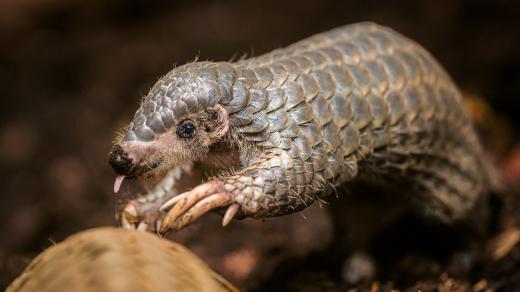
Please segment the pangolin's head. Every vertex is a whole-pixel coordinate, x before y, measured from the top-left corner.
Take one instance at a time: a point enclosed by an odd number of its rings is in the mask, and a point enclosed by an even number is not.
[[[211,145],[223,138],[229,130],[229,123],[228,112],[220,103],[231,96],[230,92],[232,83],[227,81],[225,76],[219,76],[210,62],[186,64],[171,71],[157,82],[143,100],[132,121],[115,142],[109,157],[109,162],[119,176],[114,187],[116,192],[124,177],[134,177],[155,178],[164,176],[167,171],[180,164],[192,161],[203,160],[207,154]]]

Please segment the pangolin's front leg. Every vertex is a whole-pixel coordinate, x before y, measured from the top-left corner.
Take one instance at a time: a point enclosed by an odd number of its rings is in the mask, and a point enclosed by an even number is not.
[[[162,210],[169,210],[162,223],[160,230],[164,232],[170,229],[179,229],[192,222],[210,210],[227,207],[223,220],[223,225],[227,225],[234,216],[244,216],[257,218],[279,216],[294,212],[311,204],[316,198],[308,194],[302,195],[295,180],[295,169],[293,161],[286,152],[265,153],[263,158],[248,167],[236,172],[232,175],[213,179],[189,191],[174,197],[162,206]],[[316,194],[326,194],[327,184],[323,179],[322,183],[315,183]]]

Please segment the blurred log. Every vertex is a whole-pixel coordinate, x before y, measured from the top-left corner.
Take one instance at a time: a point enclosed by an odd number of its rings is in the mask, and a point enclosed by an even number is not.
[[[174,242],[163,239],[153,234],[110,227],[103,227],[81,232],[46,250],[33,260],[23,273],[7,288],[7,292],[22,291],[103,291],[109,292],[122,291],[236,291],[238,290],[186,248]]]

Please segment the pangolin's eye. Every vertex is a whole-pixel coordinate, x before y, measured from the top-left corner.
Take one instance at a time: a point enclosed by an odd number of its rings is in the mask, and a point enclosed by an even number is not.
[[[184,138],[191,138],[195,136],[196,132],[196,126],[190,121],[185,121],[176,129],[176,133],[179,137]]]

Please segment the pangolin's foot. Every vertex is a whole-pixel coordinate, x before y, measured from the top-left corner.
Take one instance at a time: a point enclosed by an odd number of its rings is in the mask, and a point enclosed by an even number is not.
[[[234,202],[235,194],[231,191],[226,190],[224,182],[218,180],[214,180],[195,187],[193,190],[186,192],[174,197],[161,206],[160,210],[163,211],[169,210],[161,224],[159,231],[163,233],[170,229],[178,230],[190,223],[209,211],[218,208],[229,206],[223,218],[223,226],[227,225],[233,218],[239,210],[239,205]]]
[[[127,203],[121,214],[121,223],[123,228],[128,229],[135,229],[145,231],[157,232],[161,225],[163,220],[164,214],[159,208],[161,204],[160,202],[141,202],[137,200],[132,200]]]

